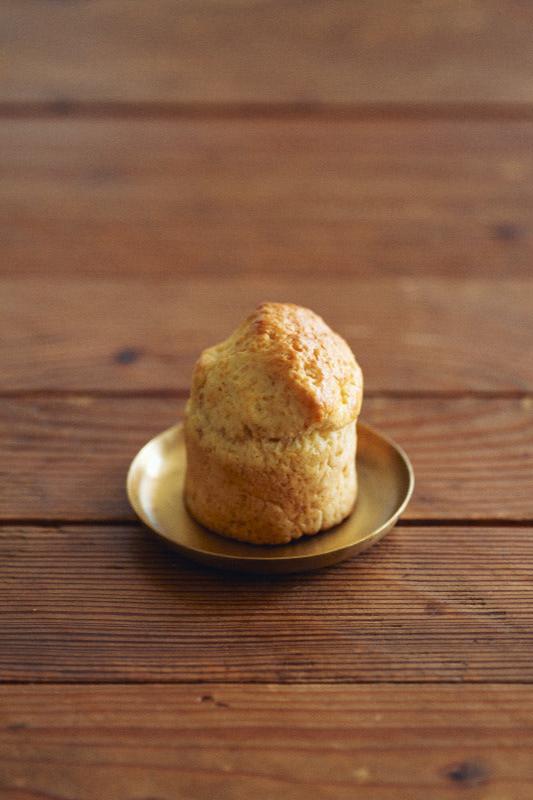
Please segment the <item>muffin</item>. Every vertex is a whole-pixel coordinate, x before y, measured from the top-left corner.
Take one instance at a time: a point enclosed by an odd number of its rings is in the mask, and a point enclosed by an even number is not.
[[[257,544],[281,544],[324,530],[342,521],[352,510],[357,496],[356,456],[356,422],[362,402],[362,373],[347,343],[312,311],[292,304],[269,303],[261,304],[227,340],[204,351],[195,366],[184,425],[187,456],[185,502],[192,516],[203,525],[224,536]]]

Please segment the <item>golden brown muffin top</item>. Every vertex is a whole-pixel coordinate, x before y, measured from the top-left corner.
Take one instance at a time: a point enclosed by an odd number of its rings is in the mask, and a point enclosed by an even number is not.
[[[199,415],[203,422],[229,438],[236,439],[247,437],[274,439],[291,438],[311,429],[324,431],[338,429],[355,420],[360,411],[363,383],[361,371],[348,344],[328,327],[321,317],[310,310],[293,304],[264,302],[250,315],[227,340],[204,351],[195,367],[188,413]]]

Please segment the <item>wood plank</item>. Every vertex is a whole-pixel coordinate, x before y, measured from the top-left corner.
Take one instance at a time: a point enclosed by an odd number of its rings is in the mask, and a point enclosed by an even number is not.
[[[122,0],[102,0],[97,4],[72,4],[38,0],[3,0],[0,21],[3,37],[3,64],[2,99],[21,101],[57,101],[83,100],[215,103],[280,102],[310,104],[322,103],[440,102],[447,101],[532,103],[533,61],[529,32],[533,25],[533,11],[527,2],[486,0],[481,4],[424,1],[416,3],[376,0],[370,4],[321,0],[305,3],[268,2],[230,2],[155,0],[142,5]]]
[[[0,279],[0,391],[47,389],[135,391],[186,390],[199,350],[226,337],[249,311],[265,299],[297,302],[315,309],[350,342],[364,370],[367,390],[422,391],[529,391],[533,386],[533,350],[531,328],[533,305],[533,281],[450,280],[429,278],[411,278],[356,281],[349,277],[310,278],[298,283],[291,276],[233,277],[208,280],[197,278],[152,281],[116,279]]]
[[[368,553],[325,571],[275,579],[220,573],[196,566],[166,549],[142,527],[99,526],[4,527],[0,537],[0,560],[3,580],[0,679],[21,681],[316,682],[533,682],[533,656],[531,588],[533,584],[533,528],[399,527]]]
[[[408,274],[482,276],[530,275],[533,258],[533,122],[509,121],[499,123],[434,120],[306,120],[284,119],[170,120],[3,120],[0,129],[2,160],[2,191],[0,223],[3,257],[0,271],[5,274],[160,274],[297,273],[301,275],[343,273],[358,276]]]
[[[106,398],[78,395],[62,398],[28,398],[0,399],[0,518],[21,521],[32,519],[82,521],[89,520],[121,521],[135,518],[124,493],[125,476],[131,458],[146,440],[180,419],[185,401],[172,398]],[[363,419],[396,438],[406,449],[413,461],[418,487],[404,518],[446,520],[468,519],[533,520],[530,477],[533,472],[533,404],[530,399],[428,398],[370,398],[365,399]]]
[[[413,462],[417,483],[411,507],[405,516],[414,519],[529,520],[533,518],[533,501],[531,495],[533,468],[533,400],[528,397],[514,400],[465,398],[433,399],[368,398],[364,403],[363,418],[404,445]]]
[[[469,798],[529,800],[532,781],[533,707],[530,688],[517,686],[323,686],[193,686],[0,687],[0,796],[28,800],[53,797],[86,800],[137,797],[171,800],[220,797],[306,800],[311,795],[318,800],[397,800],[399,796],[415,800]]]

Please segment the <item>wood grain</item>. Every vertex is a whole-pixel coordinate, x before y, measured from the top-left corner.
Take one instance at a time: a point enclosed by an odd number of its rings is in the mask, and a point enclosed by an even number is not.
[[[356,3],[155,0],[143,6],[122,0],[75,3],[7,0],[0,9],[2,40],[0,241],[0,587],[0,715],[0,800],[239,800],[243,797],[339,800],[530,800],[533,781],[533,605],[532,404],[533,220],[533,8],[518,0],[482,2]],[[242,577],[203,569],[166,550],[130,514],[123,487],[127,465],[141,443],[181,415],[193,363],[202,348],[226,335],[252,306],[271,297],[314,307],[349,340],[363,365],[368,393],[363,417],[399,440],[412,456],[419,484],[403,524],[362,557],[315,574],[277,578]]]
[[[340,0],[314,0],[310,2],[232,2],[153,0],[145,6],[123,0],[101,0],[97,4],[59,3],[52,0],[3,0],[0,18],[3,40],[2,100],[67,102],[71,100],[144,101],[211,103],[283,102],[305,104],[387,102],[533,102],[533,60],[529,34],[533,24],[533,11],[528,3],[512,0],[477,3],[424,1],[416,3],[376,0],[371,3],[345,3]]]
[[[187,390],[194,363],[201,349],[226,337],[249,311],[265,299],[297,302],[320,312],[350,343],[364,370],[367,390],[420,391],[529,391],[533,386],[533,362],[530,330],[533,307],[533,280],[450,280],[430,278],[412,278],[354,281],[349,275],[295,282],[292,276],[234,277],[212,280],[188,277],[155,281],[116,279],[0,279],[0,392],[35,389],[136,391]]]
[[[60,398],[30,398],[0,399],[0,518],[21,521],[32,519],[77,521],[94,520],[121,521],[135,518],[126,501],[124,486],[126,472],[133,455],[152,436],[175,423],[182,414],[184,401],[171,398],[101,398],[83,395]],[[428,398],[376,398],[365,399],[363,419],[396,438],[407,449],[415,469],[418,487],[404,517],[408,519],[532,520],[531,479],[533,468],[533,404],[530,399]]]
[[[530,275],[533,258],[533,122],[470,122],[434,120],[351,120],[237,119],[222,120],[2,120],[0,142],[3,163],[0,226],[3,256],[0,271],[4,274],[168,275],[191,274],[297,273],[303,281],[311,273],[327,276],[342,273],[353,276],[408,275],[492,276]],[[68,5],[53,3],[55,9],[67,9]]]
[[[531,587],[533,579],[533,528],[399,527],[365,555],[325,571],[275,579],[219,573],[190,564],[158,543],[144,528],[132,526],[3,527],[0,538],[0,559],[3,574],[1,680],[31,681],[342,682],[450,681],[465,682],[533,682],[533,657]]]
[[[515,686],[326,686],[313,684],[306,686],[170,686],[0,687],[0,797],[12,800],[54,798],[114,800],[133,797],[184,800],[211,798],[270,798],[282,796],[288,800],[306,800],[311,795],[318,800],[396,800],[400,796],[415,800],[467,798],[529,800],[533,774],[530,752],[533,747],[533,706],[530,688]]]

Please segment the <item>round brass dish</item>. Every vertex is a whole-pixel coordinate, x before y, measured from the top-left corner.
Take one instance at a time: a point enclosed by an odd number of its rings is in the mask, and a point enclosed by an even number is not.
[[[230,540],[209,531],[196,522],[187,512],[182,497],[186,460],[182,425],[178,424],[155,437],[142,448],[131,464],[127,479],[128,497],[135,512],[160,538],[195,561],[225,569],[259,573],[287,573],[317,569],[345,559],[372,546],[392,528],[408,503],[414,489],[414,473],[408,458],[400,447],[376,431],[358,423],[358,443],[357,464],[359,492],[354,512],[344,522],[328,531],[298,540],[289,545],[259,546]]]

